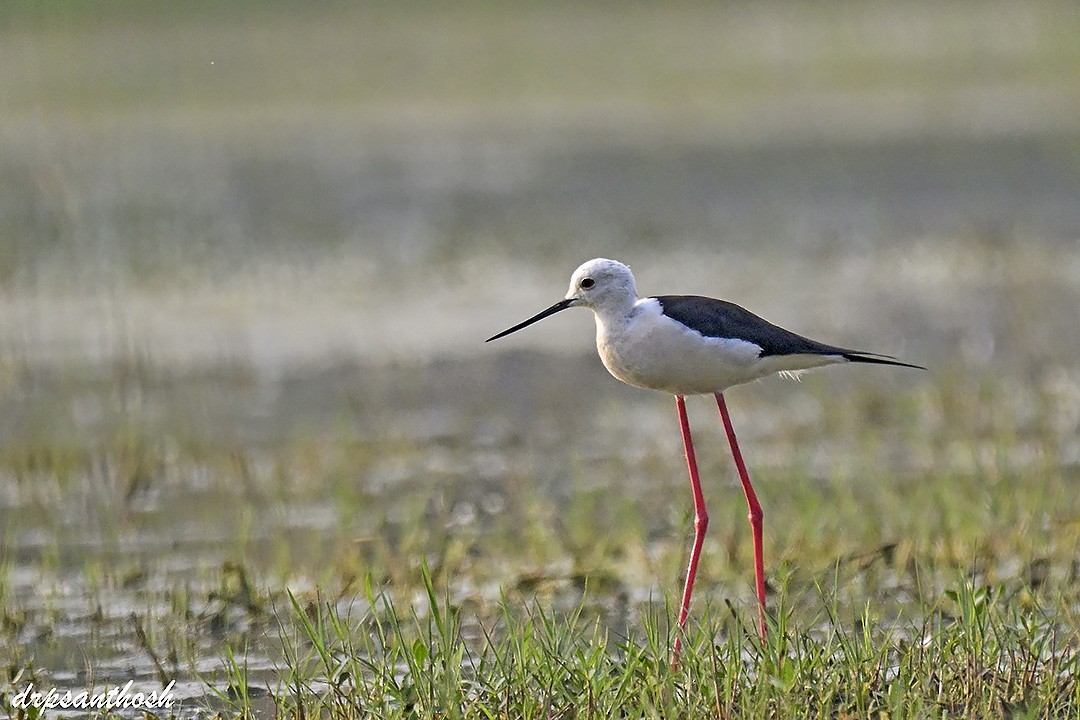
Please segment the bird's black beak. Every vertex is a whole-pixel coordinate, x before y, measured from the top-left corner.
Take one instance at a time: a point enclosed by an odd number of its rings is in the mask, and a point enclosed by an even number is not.
[[[498,339],[522,329],[554,314],[573,306],[574,298],[568,298],[560,301],[534,316],[521,323],[499,333],[489,338],[484,342],[488,342]]]

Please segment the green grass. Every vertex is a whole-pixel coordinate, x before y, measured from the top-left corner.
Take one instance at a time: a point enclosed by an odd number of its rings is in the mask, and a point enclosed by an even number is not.
[[[787,459],[777,466],[751,461],[764,515],[771,632],[763,647],[753,632],[749,536],[743,500],[714,427],[695,425],[711,520],[680,669],[670,673],[674,598],[683,572],[690,524],[688,491],[676,438],[628,457],[618,422],[635,423],[616,405],[579,398],[590,410],[569,418],[551,446],[468,430],[501,414],[498,396],[462,401],[458,422],[437,433],[408,426],[409,402],[393,412],[356,396],[376,434],[327,427],[309,436],[297,430],[259,449],[219,435],[200,438],[176,415],[167,426],[120,424],[116,433],[8,446],[0,456],[0,469],[21,495],[20,513],[4,519],[9,539],[31,529],[49,539],[37,554],[6,555],[0,598],[0,661],[15,686],[55,684],[74,650],[94,669],[98,683],[132,675],[152,688],[174,678],[194,688],[188,702],[224,717],[1020,717],[1078,717],[1080,499],[1077,467],[1062,460],[1074,438],[1059,382],[1026,386],[1022,404],[1008,382],[969,374],[944,382],[883,389],[870,385],[833,395],[826,373],[794,389],[768,385],[753,393],[733,393],[748,458],[776,446]],[[790,421],[769,438],[755,434],[753,418],[784,392],[828,400],[825,422]],[[194,392],[190,384],[148,376],[145,406],[154,407],[156,393]],[[84,520],[59,522],[56,498],[90,498]],[[534,410],[531,435],[540,431],[567,400],[547,397]],[[608,427],[577,449],[567,444],[583,427]],[[823,476],[814,471],[814,448],[832,457]],[[462,369],[449,365],[440,371],[460,379]],[[412,403],[426,403],[422,382]]]
[[[428,602],[426,608],[405,613],[369,594],[373,610],[359,618],[342,617],[330,604],[289,599],[300,629],[286,639],[286,664],[275,700],[279,716],[382,717],[550,718],[555,717],[793,717],[820,718],[851,717],[1075,717],[1080,710],[1080,662],[1077,655],[1077,630],[1054,622],[1044,611],[1007,602],[993,586],[974,586],[962,577],[932,605],[922,623],[882,626],[868,613],[845,622],[832,610],[810,626],[791,621],[782,596],[764,644],[739,612],[708,612],[693,625],[677,671],[670,670],[671,613],[653,606],[640,617],[640,629],[623,635],[585,617],[583,604],[558,617],[537,604],[502,603],[500,616],[466,630],[463,610],[437,591],[426,568],[421,573]],[[241,673],[233,673],[230,683],[238,688],[232,710],[241,715],[249,710]]]

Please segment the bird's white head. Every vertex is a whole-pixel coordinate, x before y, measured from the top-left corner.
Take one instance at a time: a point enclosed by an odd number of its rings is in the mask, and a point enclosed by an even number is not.
[[[525,321],[491,337],[488,341],[495,340],[517,331],[567,308],[580,306],[592,309],[598,318],[610,318],[630,313],[637,299],[635,279],[629,267],[614,260],[598,258],[584,263],[573,273],[568,291],[564,299]]]
[[[577,268],[572,276],[566,298],[572,306],[585,306],[599,313],[627,311],[638,300],[635,279],[629,267],[619,262],[603,258],[597,258],[586,262]]]

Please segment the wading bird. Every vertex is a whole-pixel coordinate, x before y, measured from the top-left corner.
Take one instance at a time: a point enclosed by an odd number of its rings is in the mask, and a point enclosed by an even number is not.
[[[673,667],[677,667],[680,648],[708,517],[701,488],[684,400],[685,395],[714,395],[749,508],[749,519],[752,529],[759,633],[765,639],[765,589],[762,541],[762,512],[742,458],[723,395],[725,389],[776,373],[793,373],[827,365],[854,362],[926,369],[885,355],[847,349],[808,339],[770,323],[738,305],[725,301],[701,296],[673,295],[639,298],[631,269],[618,261],[600,258],[583,263],[573,274],[565,298],[527,320],[489,338],[487,342],[503,337],[568,308],[582,306],[595,312],[597,350],[607,370],[618,380],[637,387],[674,393],[693,493],[695,534],[678,615],[678,630],[673,649]]]

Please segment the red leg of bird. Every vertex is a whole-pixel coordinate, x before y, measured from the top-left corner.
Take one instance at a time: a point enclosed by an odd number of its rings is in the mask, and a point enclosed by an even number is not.
[[[687,463],[692,487],[694,504],[694,525],[695,531],[694,542],[688,566],[678,621],[678,630],[673,649],[672,671],[677,670],[681,648],[681,637],[686,621],[700,554],[709,520],[701,487],[684,399],[682,396],[676,396],[676,400]]]
[[[730,447],[741,481],[749,508],[749,520],[752,527],[755,574],[755,585],[758,602],[759,631],[763,641],[765,637],[765,589],[763,556],[762,525],[763,513],[753,488],[740,451],[723,395],[717,392],[715,396],[720,415],[726,432]]]

